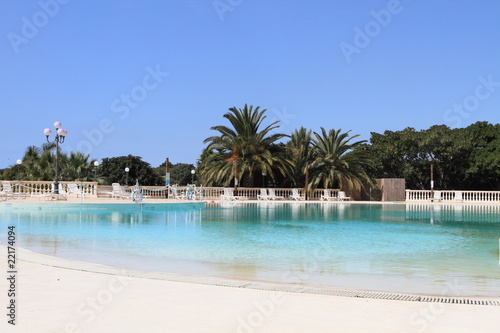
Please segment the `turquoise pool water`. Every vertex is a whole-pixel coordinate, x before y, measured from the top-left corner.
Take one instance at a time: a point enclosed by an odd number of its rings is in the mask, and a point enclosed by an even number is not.
[[[174,273],[322,286],[463,296],[479,295],[500,296],[500,267],[499,248],[500,226],[500,206],[400,204],[286,203],[228,203],[218,207],[205,207],[201,204],[159,205],[144,205],[142,212],[139,205],[42,205],[0,206],[1,244],[7,245],[6,226],[15,225],[17,232],[17,245],[36,252],[60,257],[140,270],[150,270]]]

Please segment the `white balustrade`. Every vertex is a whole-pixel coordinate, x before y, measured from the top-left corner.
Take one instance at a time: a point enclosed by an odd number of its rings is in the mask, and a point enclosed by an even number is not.
[[[500,191],[479,191],[457,190],[440,190],[440,201],[447,202],[500,202]],[[406,190],[406,201],[426,201],[430,202],[434,197],[430,190]],[[456,197],[461,192],[461,199]]]
[[[53,191],[53,187],[54,181],[23,181],[11,180],[10,182],[13,189],[16,193],[21,193],[29,195],[36,194],[49,193]],[[78,188],[84,193],[84,196],[91,197],[97,197],[97,182],[79,182],[63,181],[59,181],[61,189],[69,194],[68,185],[72,183],[77,184]]]

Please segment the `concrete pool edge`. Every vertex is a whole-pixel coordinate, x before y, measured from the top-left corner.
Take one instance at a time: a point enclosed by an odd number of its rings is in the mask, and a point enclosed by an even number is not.
[[[129,277],[150,280],[157,280],[178,283],[183,283],[230,288],[303,294],[344,297],[363,299],[372,299],[396,301],[435,303],[443,303],[465,305],[500,306],[500,298],[484,296],[456,296],[426,295],[406,293],[376,291],[355,289],[323,287],[273,283],[245,280],[235,280],[216,277],[189,276],[160,272],[151,272],[117,268],[88,262],[76,261],[61,258],[37,253],[23,248],[16,248],[18,261],[49,267],[95,274]],[[7,246],[0,245],[2,252],[1,257],[5,256]]]

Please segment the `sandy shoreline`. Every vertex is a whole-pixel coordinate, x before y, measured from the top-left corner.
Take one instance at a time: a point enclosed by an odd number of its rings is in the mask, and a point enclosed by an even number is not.
[[[0,280],[0,291],[4,312],[1,328],[2,332],[491,332],[497,332],[500,324],[500,306],[451,304],[385,300],[260,290],[204,284],[202,280],[189,282],[179,282],[155,279],[145,272],[143,277],[131,276],[127,271],[95,264],[72,261],[43,255],[17,248],[18,260],[17,264],[16,306],[16,326],[7,324],[8,282],[6,278]],[[7,250],[4,245],[0,249],[5,274],[7,274]]]

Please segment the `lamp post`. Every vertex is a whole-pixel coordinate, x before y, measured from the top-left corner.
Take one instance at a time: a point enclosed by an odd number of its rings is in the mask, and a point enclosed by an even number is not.
[[[18,159],[16,162],[17,166],[18,176],[17,178],[19,184],[20,181],[20,165],[22,164],[22,160]]]
[[[193,169],[191,171],[192,179],[192,183],[194,186],[194,180],[195,170]]]
[[[433,164],[431,164],[430,173],[430,180],[431,196],[431,200],[433,199],[434,195],[434,179]]]
[[[128,186],[128,174],[130,170],[127,166],[125,169],[126,175],[126,184],[124,185]]]
[[[94,163],[94,182],[97,182],[97,169],[99,165],[99,163],[100,162],[96,161]]]
[[[16,162],[17,166],[18,175],[17,179],[18,183],[18,198],[20,198],[21,189],[20,178],[20,165],[22,164],[22,160],[18,159]]]
[[[58,168],[58,160],[59,144],[65,143],[64,142],[65,138],[68,134],[67,130],[64,129],[60,126],[62,126],[61,122],[57,121],[54,123],[54,127],[56,130],[56,135],[54,141],[52,141],[56,143],[56,148],[55,169],[54,192],[55,196],[59,194],[59,189]],[[49,136],[50,136],[52,132],[50,128],[45,128],[44,133],[48,142],[50,143]]]
[[[308,188],[309,186],[309,165],[310,164],[306,163],[305,172],[305,200],[308,200],[308,196],[309,192]]]
[[[263,180],[262,184],[263,184],[262,187],[265,188],[265,181],[266,173],[264,169],[262,172],[262,175]]]

